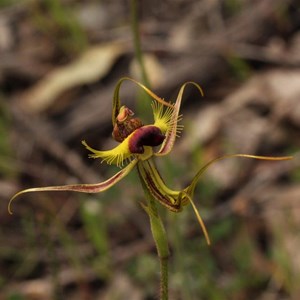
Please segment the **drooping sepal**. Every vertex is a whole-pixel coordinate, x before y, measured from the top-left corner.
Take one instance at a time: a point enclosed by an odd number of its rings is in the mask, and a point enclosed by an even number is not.
[[[23,190],[14,195],[10,200],[8,206],[8,213],[12,214],[11,204],[15,199],[21,195],[26,193],[39,192],[66,191],[78,192],[85,193],[97,193],[102,192],[110,188],[126,176],[127,176],[130,171],[134,168],[137,163],[137,158],[113,176],[107,180],[103,182],[92,184],[77,184],[71,185],[53,186],[43,187],[31,188]]]

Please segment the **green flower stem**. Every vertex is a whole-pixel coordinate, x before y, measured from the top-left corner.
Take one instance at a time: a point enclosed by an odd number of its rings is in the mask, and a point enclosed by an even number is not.
[[[152,235],[155,242],[158,255],[160,262],[160,272],[161,270],[160,279],[160,300],[168,300],[168,268],[169,250],[166,232],[164,226],[158,213],[155,200],[149,192],[142,178],[140,178],[143,188],[147,201],[147,206],[143,204],[142,205],[145,210],[149,216],[150,220],[151,228]]]
[[[152,233],[156,246],[160,262],[160,268],[161,272],[160,279],[160,300],[168,300],[168,268],[169,250],[166,232],[164,226],[158,213],[155,200],[149,192],[142,178],[140,178],[147,201],[147,206],[143,205],[143,207],[148,214],[150,219],[151,229]],[[138,0],[131,0],[131,21],[134,44],[135,56],[137,60],[141,70],[142,83],[150,89],[150,83],[145,66],[142,53],[141,46],[139,31],[138,8]],[[139,104],[138,110],[140,115],[142,115],[147,111],[147,107],[143,106]],[[138,102],[143,103],[145,102]]]
[[[148,214],[150,218],[151,228],[152,234],[155,242],[158,255],[160,263],[160,300],[168,300],[168,267],[169,251],[166,232],[163,224],[160,217],[157,213],[157,209],[156,204],[153,200],[148,201],[148,208],[152,211]],[[152,213],[156,210],[156,214]]]
[[[168,258],[160,258],[160,268],[161,272],[160,281],[161,279],[160,286],[160,299],[165,300],[169,299],[168,298]]]

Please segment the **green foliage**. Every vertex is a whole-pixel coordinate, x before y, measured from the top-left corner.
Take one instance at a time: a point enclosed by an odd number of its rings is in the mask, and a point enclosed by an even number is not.
[[[100,276],[106,278],[110,275],[110,257],[108,239],[107,235],[106,220],[103,216],[105,215],[103,208],[103,204],[97,199],[85,199],[82,202],[80,207],[81,217],[85,231],[91,243],[96,249],[97,253],[92,263]]]
[[[224,7],[227,13],[231,15],[235,15],[236,14],[242,9],[243,5],[243,1],[237,0],[225,0],[224,3]]]
[[[11,125],[10,120],[10,118],[6,105],[2,96],[0,96],[0,175],[7,178],[13,177],[16,175],[17,169],[13,159],[13,152],[10,145],[10,139],[9,141],[10,136],[9,134]]]
[[[65,5],[59,0],[46,0],[40,5],[33,4],[33,20],[35,21],[36,25],[41,31],[46,33],[48,36],[52,35],[57,41],[62,50],[64,50],[67,55],[73,54],[77,54],[81,52],[86,48],[87,44],[87,38],[85,33],[81,27],[78,21],[72,12],[71,8]]]
[[[26,298],[20,294],[16,292],[17,293],[10,294],[7,298],[6,300],[26,300]]]
[[[300,274],[299,270],[296,265],[291,264],[291,254],[296,253],[294,249],[291,249],[294,241],[296,245],[297,236],[299,232],[298,224],[292,223],[288,210],[285,216],[288,224],[288,228],[292,231],[286,234],[286,228],[282,228],[279,223],[274,229],[274,239],[273,246],[271,250],[271,257],[273,262],[275,266],[274,271],[274,276],[275,280],[277,280],[279,284],[283,286],[288,293],[292,295],[297,294],[299,287]],[[294,232],[294,234],[291,233]]]
[[[295,169],[291,172],[290,177],[293,182],[298,183],[300,182],[300,168],[296,169],[298,168]],[[296,151],[295,152],[296,154]]]
[[[139,285],[143,287],[144,293],[146,295],[153,296],[153,290],[157,290],[158,272],[159,268],[159,264],[156,256],[148,253],[144,253],[135,257],[127,264],[126,269],[131,278],[133,278]]]
[[[229,55],[227,58],[227,61],[230,67],[233,74],[237,79],[242,80],[246,80],[251,74],[251,68],[249,64],[243,59],[237,56],[233,55]]]
[[[0,8],[7,7],[21,2],[23,0],[0,0]]]
[[[217,260],[211,249],[220,242],[223,242],[233,234],[234,222],[230,219],[225,219],[209,227],[209,231],[212,241],[212,246],[208,248],[203,237],[201,240],[201,232],[197,230],[197,224],[194,223],[194,218],[192,211],[188,209],[179,214],[172,214],[170,219],[169,228],[169,233],[172,249],[172,266],[171,273],[175,274],[170,277],[171,283],[171,287],[180,293],[182,299],[226,299],[224,292],[218,285],[218,281],[216,281],[218,270]],[[187,234],[191,229],[192,222],[195,226],[195,233],[200,232],[193,238],[188,238]]]

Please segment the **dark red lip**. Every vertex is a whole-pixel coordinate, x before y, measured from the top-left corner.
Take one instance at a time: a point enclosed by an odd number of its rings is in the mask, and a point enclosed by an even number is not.
[[[152,146],[152,147],[160,145],[164,140],[165,138],[161,131],[158,127],[151,125],[147,125],[149,126],[143,126],[135,130],[134,134],[130,137],[129,144],[129,149],[131,153],[137,153],[141,154],[145,152],[143,146]]]

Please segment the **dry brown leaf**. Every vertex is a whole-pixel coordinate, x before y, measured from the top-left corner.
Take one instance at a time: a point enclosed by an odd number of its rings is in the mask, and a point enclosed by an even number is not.
[[[295,106],[295,99],[297,104],[299,103],[300,85],[300,72],[297,70],[273,70],[268,72],[252,77],[248,82],[235,92],[227,97],[224,102],[224,109],[227,114],[240,110],[249,104],[260,104],[270,106],[270,108],[275,109],[281,114],[290,112]]]
[[[116,43],[103,44],[91,47],[80,57],[75,61],[65,66],[58,68],[51,72],[26,93],[22,100],[22,105],[27,112],[34,113],[38,113],[43,111],[50,107],[57,98],[64,92],[79,85],[92,83],[100,79],[107,74],[116,60],[126,49],[125,44],[120,42]]]

